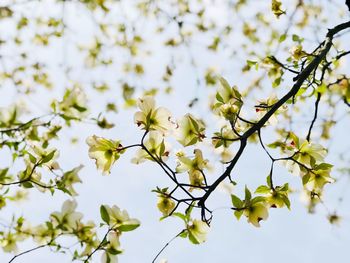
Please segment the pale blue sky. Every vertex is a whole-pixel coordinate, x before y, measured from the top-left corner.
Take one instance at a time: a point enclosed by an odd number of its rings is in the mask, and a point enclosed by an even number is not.
[[[256,228],[246,222],[243,216],[239,222],[234,217],[232,211],[226,208],[229,204],[231,198],[222,191],[216,192],[209,201],[210,208],[218,208],[215,212],[207,243],[200,245],[193,245],[187,240],[178,238],[168,247],[160,257],[167,259],[169,263],[209,263],[216,262],[225,263],[238,262],[253,263],[257,262],[310,263],[347,262],[350,239],[350,227],[349,194],[343,191],[349,184],[344,180],[338,185],[326,187],[326,206],[332,209],[336,206],[344,217],[339,227],[330,225],[326,218],[327,211],[322,205],[318,206],[316,214],[310,215],[300,200],[299,193],[291,195],[292,209],[271,209],[269,219],[261,224],[262,228]],[[85,167],[81,172],[83,184],[76,187],[79,193],[77,210],[84,213],[84,220],[93,219],[99,223],[99,204],[117,205],[127,210],[131,216],[139,219],[142,223],[140,228],[121,237],[121,244],[125,251],[119,258],[120,263],[150,262],[166,242],[182,230],[183,225],[178,219],[169,219],[159,222],[160,213],[156,210],[156,195],[150,191],[157,186],[166,186],[170,183],[160,169],[154,163],[146,163],[138,166],[129,163],[134,151],[127,152],[117,161],[110,176],[102,176],[88,157],[85,139],[93,134],[114,139],[121,139],[125,145],[137,142],[142,134],[133,123],[133,110],[127,110],[111,116],[111,120],[117,125],[109,131],[102,131],[89,124],[73,125],[71,129],[64,129],[57,145],[61,154],[62,165],[66,170],[84,163]],[[177,118],[189,110],[185,107],[194,96],[199,98],[199,104],[192,110],[197,117],[207,118],[207,95],[213,93],[214,88],[206,89],[203,85],[195,87],[195,72],[188,62],[188,50],[179,50],[176,54],[176,58],[184,61],[176,72],[173,82],[176,91],[170,96],[159,96],[158,104],[169,108]],[[240,184],[235,191],[240,194],[245,183],[253,189],[264,182],[269,170],[269,162],[260,147],[249,146],[232,174]],[[13,213],[22,214],[36,225],[47,219],[49,213],[59,210],[67,196],[58,193],[52,198],[48,194],[42,194],[34,190],[30,196],[30,200],[15,206],[9,205],[5,211],[1,211],[0,218],[4,219]],[[55,64],[64,57],[67,64],[76,68],[72,74],[74,79],[87,83],[93,79],[106,79],[113,82],[120,71],[100,69],[89,76],[74,51],[61,43],[54,43],[55,49],[36,53],[39,58],[52,60]],[[224,52],[220,55],[201,53],[201,49],[191,49],[202,70],[208,64],[217,67],[231,83],[240,86],[247,85],[249,76],[242,76],[240,70],[247,57],[240,53],[228,59]],[[73,20],[72,29],[65,40],[83,40],[89,38],[94,26],[82,10],[74,9],[67,10],[67,21]],[[59,263],[70,262],[70,256],[52,253],[47,249],[41,249],[18,258],[15,262],[21,263],[44,262]],[[148,65],[146,78],[138,82],[157,83],[156,79],[161,73],[160,68],[153,65],[165,64],[166,51],[159,49],[152,58],[140,58],[140,62],[144,62]],[[62,88],[52,91],[40,91],[25,103],[37,113],[44,113],[47,109],[47,105],[40,102],[62,95]],[[116,99],[120,106],[120,92],[116,86],[108,94],[98,96],[95,91],[87,91],[89,99],[93,104],[92,113],[96,115],[104,106],[104,102]],[[337,138],[331,148],[335,151],[345,150],[349,147],[338,138],[345,138],[350,127],[350,122],[346,120],[331,134]],[[276,171],[276,182],[290,182],[293,188],[300,188],[300,181],[287,173],[281,165]],[[9,104],[8,97],[18,99],[16,94],[10,87],[0,88],[0,107]],[[50,70],[58,72],[54,79],[57,87],[63,87],[66,82],[57,65]],[[337,201],[338,194],[344,192],[347,197],[339,208]],[[78,136],[81,142],[75,146],[70,145],[70,137]],[[7,262],[11,256],[0,251],[0,262]],[[156,50],[160,44],[155,37],[148,45]],[[326,25],[330,27],[345,19],[335,18]],[[21,249],[33,248],[33,243],[25,242]],[[218,7],[211,12],[219,17],[222,10]],[[44,12],[50,4],[32,12]],[[218,172],[210,175],[214,177],[220,172],[220,164],[215,163]],[[326,34],[326,29],[318,31],[321,38]],[[100,257],[97,253],[92,262],[99,262]],[[173,150],[179,149],[180,145],[173,144]],[[170,159],[170,166],[175,167],[175,161]],[[232,44],[236,45],[241,41],[237,38]],[[75,240],[67,240],[67,244],[72,244]],[[281,28],[287,22],[282,19]],[[314,48],[316,43],[307,43]],[[210,125],[209,129],[215,129],[214,125]],[[260,97],[260,93],[251,96]],[[121,54],[121,59],[128,59]],[[60,11],[51,9],[53,13]],[[265,134],[267,140],[272,139]],[[247,103],[254,105],[255,101]],[[1,153],[1,159],[6,153]],[[287,87],[288,81],[281,94]]]

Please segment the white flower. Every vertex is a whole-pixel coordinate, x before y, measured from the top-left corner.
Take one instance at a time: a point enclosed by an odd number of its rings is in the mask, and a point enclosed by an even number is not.
[[[150,131],[156,130],[165,134],[172,128],[172,124],[170,121],[171,116],[170,112],[166,109],[162,107],[156,108],[155,102],[154,98],[150,96],[146,96],[146,97],[139,99],[137,105],[141,111],[136,112],[134,116],[134,122],[140,127],[145,130]]]
[[[206,169],[210,168],[208,163],[210,162],[206,159],[203,159],[203,156],[201,150],[197,149],[194,150],[195,158],[191,159],[185,156],[179,156],[178,159],[178,163],[176,168],[176,172],[178,173],[182,173],[187,171],[189,175],[190,184],[194,187],[197,186],[203,186],[204,177],[203,173],[204,169]]]
[[[121,153],[125,152],[119,148],[121,147],[120,141],[116,141],[107,139],[94,135],[87,138],[86,142],[89,146],[89,156],[91,159],[95,159],[95,162],[98,169],[102,170],[104,174],[109,174],[111,167],[115,161],[119,159]]]
[[[178,142],[180,142],[183,146],[187,146],[192,145],[198,142],[198,141],[202,141],[205,137],[205,126],[203,121],[195,118],[195,117],[190,114],[187,114],[179,121],[177,130],[175,135]]]
[[[259,222],[262,220],[266,220],[268,217],[268,211],[266,203],[262,202],[259,202],[252,205],[245,209],[244,210],[244,214],[247,218],[247,221],[257,227],[261,227],[260,226]]]
[[[159,210],[163,215],[163,216],[167,216],[172,212],[175,207],[175,202],[169,197],[163,194],[160,194],[159,197],[157,204],[157,206]]]
[[[275,104],[279,101],[279,100],[276,95],[276,94],[272,93],[266,100],[262,100],[258,101],[258,105],[256,107],[256,112],[258,115],[259,119],[263,117],[273,106]],[[286,106],[282,106],[284,107],[280,107],[275,113],[271,115],[268,121],[271,125],[276,125],[278,121],[277,119],[277,115],[287,109]]]
[[[109,216],[109,226],[115,229],[117,229],[121,231],[131,231],[140,226],[140,221],[136,219],[130,218],[127,211],[126,210],[122,210],[117,206],[115,205],[111,207],[105,205],[105,207]]]
[[[67,200],[63,203],[62,207],[61,212],[53,212],[51,215],[52,222],[55,228],[56,227],[60,228],[63,230],[68,230],[75,229],[83,216],[80,212],[75,212],[75,207],[76,209],[77,205],[76,201]]]
[[[67,118],[78,119],[79,119],[86,116],[87,112],[87,100],[86,95],[81,88],[76,86],[77,87],[75,87],[71,89],[66,89],[65,93],[61,102],[54,101],[52,105],[56,111],[57,110]]]
[[[161,161],[166,161],[168,158],[170,150],[170,145],[165,141],[163,136],[160,132],[156,131],[151,131],[148,136],[147,140],[144,143],[144,145],[147,150],[147,151],[144,149],[140,149],[136,152],[136,156],[131,160],[133,163],[138,164],[143,162],[147,160],[155,161],[154,158],[159,159],[163,160]]]
[[[190,241],[195,244],[199,244],[204,242],[206,241],[206,237],[209,230],[209,226],[204,222],[200,220],[194,219],[191,225],[190,223],[187,227],[188,232]]]

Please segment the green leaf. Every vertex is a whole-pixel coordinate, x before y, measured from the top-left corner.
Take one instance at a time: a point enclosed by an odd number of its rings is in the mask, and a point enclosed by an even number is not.
[[[117,255],[122,253],[122,251],[120,250],[118,250],[112,247],[111,247],[107,249],[107,253],[113,255]]]
[[[223,99],[219,93],[217,91],[216,96],[216,100],[222,103],[225,103]]]
[[[295,42],[300,42],[298,43],[303,42],[304,39],[299,37],[298,35],[294,34],[292,36],[292,40]]]
[[[84,112],[87,111],[87,108],[80,106],[76,104],[74,104],[73,107],[74,108],[80,112]]]
[[[281,43],[285,41],[287,36],[288,35],[285,34],[281,35],[279,39],[279,43]]]
[[[318,165],[314,168],[317,170],[327,170],[332,168],[333,166],[333,165],[326,163],[322,163]]]
[[[195,244],[199,244],[200,243],[191,232],[188,232],[188,236],[190,241],[191,241],[191,243]]]
[[[161,217],[160,216],[159,221],[163,221],[165,219],[170,217],[167,215],[166,215]]]
[[[151,123],[151,117],[153,112],[154,111],[150,110],[146,117],[146,121],[147,125],[146,124],[146,129],[147,131],[150,127]]]
[[[227,81],[227,80],[220,76],[219,79],[219,80],[221,84],[225,89],[230,90],[231,88],[228,82]]]
[[[278,147],[284,147],[285,145],[285,143],[277,141],[273,143],[267,145],[268,147],[274,149]]]
[[[270,192],[271,190],[271,188],[267,186],[263,185],[259,186],[255,191],[256,194],[266,194]]]
[[[54,156],[54,155],[56,151],[57,150],[54,150],[51,152],[43,158],[40,162],[40,164],[43,164],[48,162],[51,161]]]
[[[32,164],[36,164],[37,159],[32,155],[33,154],[28,153],[30,161]]]
[[[27,181],[28,182],[23,182],[22,185],[24,188],[33,188],[33,186],[31,182]]]
[[[307,89],[305,88],[300,88],[296,94],[295,96],[297,97],[303,95],[305,93]]]
[[[302,177],[302,181],[303,185],[307,184],[310,178],[310,174],[308,173],[306,174]]]
[[[141,225],[139,224],[124,224],[119,227],[117,229],[123,232],[126,232],[131,231],[139,227]]]
[[[247,60],[247,64],[250,66],[254,66],[258,63],[255,61]]]
[[[194,207],[194,202],[192,202],[190,206],[186,209],[185,213],[187,222],[190,220],[191,213]]]
[[[193,119],[189,114],[188,117],[194,128],[197,132],[199,131],[199,127],[197,121]]]
[[[262,196],[256,196],[258,197],[254,197],[251,201],[251,205],[262,202],[265,202],[266,200],[266,198]]]
[[[5,169],[0,169],[0,180],[5,178],[5,177],[8,172],[9,168],[3,168]]]
[[[290,201],[287,195],[281,194],[280,195],[280,196],[283,201],[289,210],[290,210]]]
[[[185,146],[189,146],[195,144],[198,140],[197,136],[196,138],[195,136],[190,142],[185,145]]]
[[[246,185],[245,187],[245,202],[247,202],[251,200],[251,192],[250,191],[247,187]]]
[[[235,195],[232,194],[231,197],[231,201],[234,207],[237,208],[241,208],[243,206],[243,202],[240,198]]]
[[[185,223],[187,219],[185,215],[181,213],[177,212],[175,212],[171,215],[177,217],[178,217],[184,221]]]
[[[160,145],[159,155],[162,156],[163,156],[163,155],[165,151],[165,146],[164,139],[163,139]]]
[[[247,65],[250,67],[248,68],[255,67],[255,70],[258,70],[258,66],[259,66],[258,62],[256,61],[247,60]]]
[[[101,205],[100,208],[100,213],[102,220],[108,224],[109,224],[110,218],[107,210],[105,206],[103,205]]]
[[[272,189],[271,178],[271,176],[273,175],[269,174],[266,179],[266,182],[269,188]]]
[[[285,192],[289,190],[289,184],[287,183],[283,185],[284,186],[280,188],[279,191],[281,191]]]
[[[236,105],[240,107],[242,104],[241,99],[242,101],[242,96],[238,90],[233,87],[232,89],[235,95],[235,98],[241,102],[236,104]],[[256,65],[258,65],[257,63]]]
[[[186,231],[184,231],[178,236],[182,238],[187,238],[188,234],[188,233],[187,229]]]
[[[324,94],[327,90],[327,85],[324,83],[322,83],[322,84],[318,86],[316,90],[317,92],[315,94],[316,96],[318,92],[319,93]]]
[[[234,214],[238,221],[240,219],[243,213],[243,210],[238,210],[240,211],[235,211]]]

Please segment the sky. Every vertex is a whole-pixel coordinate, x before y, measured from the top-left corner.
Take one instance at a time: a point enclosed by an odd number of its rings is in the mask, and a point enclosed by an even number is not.
[[[209,205],[214,209],[214,217],[207,242],[200,245],[193,245],[187,239],[176,238],[164,251],[158,259],[167,259],[169,263],[199,262],[203,263],[216,262],[228,263],[235,262],[281,262],[288,263],[301,262],[347,262],[350,239],[350,214],[346,181],[328,188],[326,192],[327,206],[319,205],[315,214],[309,214],[297,192],[291,195],[292,209],[270,209],[269,219],[261,223],[261,228],[256,228],[247,222],[243,216],[238,222],[229,208],[230,202],[229,195],[220,189],[209,201]],[[79,194],[76,198],[78,205],[77,211],[83,212],[85,220],[93,219],[98,221],[100,204],[116,205],[128,211],[131,217],[138,218],[141,222],[140,228],[121,237],[121,243],[124,253],[118,257],[121,263],[151,262],[160,249],[185,227],[176,217],[159,222],[160,215],[156,207],[156,195],[150,191],[157,186],[166,186],[170,183],[160,169],[153,162],[139,165],[129,164],[135,152],[131,150],[124,154],[114,166],[110,176],[102,176],[87,155],[88,149],[84,139],[93,134],[123,141],[131,144],[140,139],[143,133],[133,125],[133,109],[124,110],[121,106],[119,113],[111,117],[115,127],[110,130],[101,130],[90,124],[73,124],[71,128],[63,130],[56,144],[60,151],[60,160],[67,169],[83,164],[84,168],[81,172],[82,184],[76,187]],[[123,77],[118,64],[119,70],[98,69],[89,74],[75,49],[66,43],[77,41],[82,43],[90,38],[95,25],[84,11],[78,8],[72,8],[65,11],[66,21],[70,22],[71,28],[63,42],[53,43],[53,48],[37,50],[35,55],[38,59],[51,61],[53,65],[50,70],[57,73],[54,77],[55,85],[59,88],[52,90],[40,90],[29,99],[24,95],[19,95],[9,85],[0,89],[0,106],[4,107],[8,105],[9,101],[21,99],[36,113],[42,113],[48,110],[47,105],[43,102],[62,95],[64,86],[69,83],[60,69],[61,63],[74,68],[71,74],[72,78],[85,84],[97,79],[111,81]],[[240,75],[241,63],[247,59],[244,54],[236,54],[233,60],[228,60],[224,51],[221,55],[204,54],[202,49],[180,49],[175,56],[176,60],[182,62],[173,79],[174,92],[171,96],[159,95],[158,105],[168,107],[176,118],[188,112],[187,103],[194,98],[199,98],[198,105],[190,110],[199,117],[205,118],[208,113],[206,96],[213,93],[214,87],[202,91],[204,84],[196,85],[196,69],[189,64],[190,53],[195,57],[198,64],[209,64],[222,70],[230,83],[242,86],[249,82]],[[61,204],[68,198],[59,192],[52,197],[32,190],[28,201],[15,205],[9,205],[7,210],[0,212],[0,219],[8,218],[12,213],[22,214],[34,224],[38,224],[47,219],[48,213],[60,210]],[[268,159],[261,149],[255,146],[249,146],[232,174],[240,185],[249,185],[252,189],[263,182],[269,171]],[[136,84],[155,83],[154,77],[161,74],[160,67],[166,63],[165,57],[170,55],[160,48],[160,42],[156,37],[148,41],[149,47],[158,50],[152,57],[142,56],[138,59],[147,65],[146,78],[139,80],[135,80]],[[51,252],[44,248],[18,258],[15,262],[21,263],[36,262],[48,262],[55,263],[70,262],[70,256]],[[104,95],[100,95],[95,91],[87,90],[88,97],[93,106],[92,113],[96,113],[104,107],[106,101],[115,99],[119,104],[122,100],[116,86]],[[277,181],[288,182],[297,189],[299,181],[281,166],[276,169]],[[326,218],[328,208],[337,208],[344,213],[340,226],[330,225]],[[350,123],[347,119],[331,133],[337,138],[346,138]],[[52,1],[47,1],[41,5],[29,5],[27,12],[45,13],[52,6]],[[336,150],[345,150],[349,147],[340,140],[332,143],[332,148]],[[212,16],[224,21],[227,17],[220,17],[222,10],[218,4],[212,11]],[[0,262],[6,262],[13,256],[0,252]],[[20,248],[25,250],[33,247],[33,242],[25,242]],[[129,58],[123,53],[116,53],[116,57],[123,61]],[[79,137],[78,145],[72,145],[70,141],[71,137]],[[336,18],[329,23],[330,27],[345,18]],[[339,193],[344,193],[344,202],[338,203]],[[8,156],[6,152],[1,152],[1,160],[7,160]],[[151,33],[152,21],[143,30]],[[100,256],[96,255],[91,262],[99,262]],[[59,9],[50,9],[50,12],[60,14]],[[215,163],[216,169],[223,169],[223,165]],[[241,40],[236,37],[233,44],[238,45]],[[2,52],[10,54],[15,51],[9,49]],[[179,145],[173,144],[173,150],[179,149]],[[173,168],[176,164],[174,160],[169,160]],[[208,129],[214,129],[217,124],[213,123]],[[233,190],[242,193],[240,186]],[[0,21],[0,28],[8,26]],[[6,29],[4,35],[14,33]],[[267,131],[265,135],[267,140],[271,139]],[[75,241],[67,239],[67,245]],[[320,36],[324,35],[326,31],[322,29]],[[258,92],[254,97],[262,96]]]

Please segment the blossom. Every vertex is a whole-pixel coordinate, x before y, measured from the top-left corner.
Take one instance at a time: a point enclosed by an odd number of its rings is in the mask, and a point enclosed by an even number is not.
[[[51,148],[45,148],[38,144],[32,144],[29,149],[28,152],[28,156],[26,156],[26,161],[27,163],[40,164],[45,164],[45,166],[51,170],[59,169],[59,165],[56,160],[59,156],[59,152],[57,149]]]
[[[289,51],[292,56],[294,60],[298,61],[299,60],[306,55],[304,51],[303,52],[303,48],[302,45],[295,45],[297,46],[293,46],[290,50],[291,51]]]
[[[115,255],[122,253],[120,246],[119,236],[120,234],[114,231],[110,231],[112,232],[109,232],[107,237],[108,241],[108,243],[107,247],[105,251],[102,255],[101,262],[104,263],[117,263],[118,261],[117,256]]]
[[[231,161],[234,156],[234,153],[228,148],[226,148],[222,146],[219,146],[221,147],[215,149],[215,151],[220,157],[220,161],[224,163],[226,163],[230,161]]]
[[[89,146],[89,158],[94,159],[98,170],[99,168],[105,174],[109,174],[111,167],[115,161],[119,159],[121,153],[125,151],[120,149],[121,147],[120,141],[116,141],[107,139],[94,135],[87,138],[86,142]]]
[[[318,190],[311,191],[304,187],[302,193],[301,191],[300,198],[301,202],[305,204],[307,206],[309,213],[314,213],[316,205],[320,203],[322,199],[322,191]]]
[[[134,116],[134,121],[138,126],[147,131],[157,130],[164,134],[168,132],[171,128],[172,124],[170,121],[171,115],[167,109],[162,107],[156,108],[155,102],[154,98],[150,96],[146,96],[146,97],[139,99],[137,105],[141,111],[136,112]]]
[[[4,252],[16,252],[18,249],[17,245],[17,241],[20,241],[15,237],[17,237],[16,235],[10,232],[9,232],[5,235],[4,233],[2,240],[1,238],[0,244]]]
[[[285,206],[285,197],[287,196],[275,191],[271,191],[268,195],[267,193],[266,199],[267,203],[272,207],[279,208],[281,208]]]
[[[289,209],[290,209],[290,202],[288,197],[289,187],[288,183],[287,183],[282,186],[276,186],[272,188],[271,185],[270,179],[270,174],[267,179],[268,180],[268,184],[269,186],[262,185],[257,188],[255,192],[255,193],[260,194],[262,194],[265,202],[271,207],[277,208],[281,208],[285,206]],[[258,196],[256,200],[262,199],[261,198],[261,196]]]
[[[165,140],[164,142],[164,138],[160,132],[156,131],[151,131],[149,134],[148,139],[144,142],[144,146],[147,150],[147,152],[144,148],[137,150],[136,155],[132,160],[133,163],[138,164],[143,162],[147,160],[155,161],[154,158],[159,159],[163,160],[161,161],[166,161],[169,155],[170,150],[170,146]]]
[[[192,223],[187,226],[187,229],[189,236],[190,241],[195,244],[199,244],[204,242],[206,241],[206,237],[209,230],[209,226],[204,222],[196,219],[192,221]]]
[[[24,231],[30,234],[33,238],[34,241],[39,245],[43,245],[48,243],[58,236],[62,233],[62,230],[55,225],[51,224],[47,224],[47,221],[46,223],[38,225],[34,227],[29,230]]]
[[[212,143],[216,149],[217,148],[221,146],[222,146],[226,148],[230,146],[233,142],[234,140],[238,138],[238,137],[231,128],[226,125],[220,129],[220,132],[215,132],[213,137],[212,138]]]
[[[62,229],[63,230],[68,230],[75,229],[83,216],[80,212],[76,212],[75,209],[77,205],[76,201],[73,201],[67,200],[63,203],[62,207],[61,212],[53,212],[51,215],[52,222],[54,226]]]
[[[325,184],[334,182],[334,180],[330,175],[332,165],[331,165],[323,163],[317,166],[305,176],[309,177],[305,186],[308,190],[313,191],[321,191]]]
[[[297,156],[296,160],[304,164],[311,164],[311,160],[318,161],[323,161],[327,153],[327,151],[322,145],[318,144],[311,143],[305,140],[300,146],[298,150],[299,154]]]
[[[341,220],[342,218],[338,215],[335,213],[331,213],[333,214],[329,214],[327,217],[328,221],[332,224],[335,225],[340,226]]]
[[[62,101],[58,102],[59,101],[53,101],[52,106],[55,111],[58,110],[62,115],[63,113],[63,118],[74,119],[79,119],[83,117],[87,114],[87,100],[86,95],[80,87],[76,86],[71,89],[66,89]]]
[[[279,18],[279,16],[286,13],[287,12],[283,11],[281,7],[282,3],[278,0],[272,0],[271,5],[271,9],[276,17]]]
[[[46,188],[46,184],[45,183],[41,181],[42,176],[40,172],[37,171],[35,164],[28,159],[24,159],[26,166],[26,167],[23,171],[19,172],[17,176],[20,181],[24,181],[30,183],[28,184],[32,183],[40,192],[44,192],[49,188]],[[36,162],[35,163],[37,162],[35,157],[30,157],[35,159],[34,161],[33,159],[31,160]]]
[[[131,231],[135,229],[140,226],[140,221],[136,219],[130,218],[127,211],[126,210],[122,210],[117,206],[115,205],[111,207],[110,207],[106,205],[104,206],[107,212],[109,217],[109,221],[108,223],[110,227],[114,229],[118,229],[120,231]]]
[[[78,175],[78,174],[83,167],[83,165],[81,165],[69,171],[65,172],[61,178],[59,178],[57,182],[58,186],[62,186],[65,189],[73,196],[78,195],[73,187],[73,184],[82,182]]]
[[[20,112],[20,108],[16,105],[11,105],[8,107],[1,107],[0,110],[0,127],[8,127],[15,123],[17,119]]]
[[[262,220],[266,220],[268,217],[268,210],[265,202],[257,202],[244,209],[244,214],[247,218],[247,221],[257,227],[261,227],[260,226],[259,222]]]
[[[209,168],[209,164],[208,166],[209,161],[207,159],[203,159],[203,156],[201,150],[197,149],[194,150],[195,158],[191,159],[185,156],[178,156],[178,163],[176,168],[176,172],[179,173],[188,172],[190,181],[190,184],[194,186],[203,186],[204,177],[203,172],[203,170]]]
[[[95,223],[91,220],[84,224],[81,222],[79,222],[76,229],[75,230],[76,235],[79,241],[83,242],[85,246],[84,250],[80,253],[80,256],[86,256],[90,254],[93,250],[94,248],[98,247],[99,243],[100,243],[96,235],[96,232]]]
[[[216,102],[213,106],[214,112],[224,117],[225,119],[230,120],[234,120],[234,119],[238,113],[243,104],[241,95],[238,91],[237,86],[231,87],[228,83],[224,78],[220,77],[219,79],[220,81],[220,86],[217,93],[216,94]]]
[[[190,114],[186,114],[179,122],[178,124],[178,128],[176,131],[176,135],[175,135],[178,142],[180,142],[183,146],[187,146],[192,145],[198,142],[198,141],[202,141],[205,136],[204,132],[205,130],[205,125],[203,121],[195,118],[195,117]]]
[[[186,171],[203,170],[206,168],[208,168],[208,160],[203,158],[203,155],[201,150],[199,149],[195,149],[194,152],[195,156],[192,160],[189,158],[185,156],[179,156],[178,159],[178,164],[176,168],[176,172],[181,173]]]
[[[175,203],[171,198],[164,194],[160,194],[159,197],[157,204],[157,206],[159,210],[163,215],[163,216],[167,216],[172,212],[175,207]]]
[[[259,118],[262,118],[279,100],[276,95],[276,94],[272,93],[266,100],[259,100],[257,106],[255,106],[256,110],[256,114],[257,113]],[[271,125],[276,125],[278,120],[276,116],[280,113],[286,110],[286,106],[282,106],[273,114],[270,117],[268,121]]]

